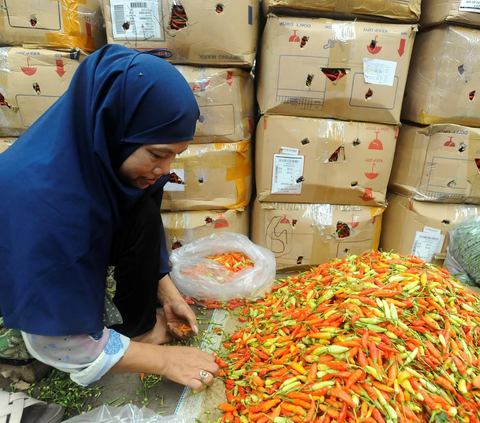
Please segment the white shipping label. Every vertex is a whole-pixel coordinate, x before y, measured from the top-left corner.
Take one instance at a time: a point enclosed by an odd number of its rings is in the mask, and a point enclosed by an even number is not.
[[[153,38],[160,38],[161,34],[159,15],[159,5],[158,1],[146,0],[110,0],[112,25],[113,31],[113,38],[118,38],[134,40],[141,40]]]
[[[171,191],[169,192],[177,191],[175,192],[185,191],[185,169],[171,169],[170,172],[170,181],[165,185],[164,190],[165,191]]]
[[[459,7],[459,11],[466,12],[471,12],[480,13],[480,0],[461,0],[460,3]]]
[[[303,178],[304,164],[304,156],[298,155],[293,155],[275,154],[273,164],[273,172],[271,192],[273,194],[301,194]]]
[[[412,256],[416,256],[421,259],[427,262],[431,262],[433,260],[435,253],[440,253],[444,242],[445,236],[443,235],[431,232],[416,232],[416,234],[411,253]]]
[[[370,83],[379,85],[392,86],[394,85],[394,80],[397,66],[397,62],[377,59],[373,59],[363,58],[363,62],[364,78],[366,83]]]

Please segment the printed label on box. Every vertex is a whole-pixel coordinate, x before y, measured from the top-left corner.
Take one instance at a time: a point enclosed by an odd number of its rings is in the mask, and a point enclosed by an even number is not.
[[[164,188],[164,191],[168,191],[172,192],[174,191],[178,192],[185,191],[185,169],[171,169],[170,172],[170,179],[167,183]]]
[[[370,83],[380,85],[393,86],[397,64],[397,62],[377,59],[373,59],[363,58],[364,77],[366,83]]]
[[[298,155],[293,155],[275,154],[273,164],[273,173],[271,193],[274,194],[301,194],[303,178],[304,162],[304,156]]]
[[[110,0],[113,32],[113,38],[131,39],[132,40],[141,39],[160,38],[161,34],[159,15],[159,5],[158,1],[146,0]]]
[[[287,147],[281,147],[281,153],[289,155],[298,155],[299,153],[299,149]]]
[[[426,226],[425,226],[423,230],[424,233],[430,233],[441,234],[441,230],[433,228]]]
[[[411,253],[412,256],[416,256],[421,259],[427,262],[431,262],[433,259],[435,254],[441,252],[445,237],[445,236],[437,233],[429,232],[416,232],[416,234]]]
[[[459,11],[465,12],[469,12],[480,13],[480,0],[461,0],[460,3],[459,7]]]

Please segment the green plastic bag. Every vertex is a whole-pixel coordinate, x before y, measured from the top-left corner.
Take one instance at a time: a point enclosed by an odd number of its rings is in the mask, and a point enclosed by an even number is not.
[[[467,285],[480,286],[480,216],[473,216],[464,219],[457,225],[449,231],[449,235],[450,241],[448,249],[446,264],[449,271],[453,277],[458,279],[463,283]]]

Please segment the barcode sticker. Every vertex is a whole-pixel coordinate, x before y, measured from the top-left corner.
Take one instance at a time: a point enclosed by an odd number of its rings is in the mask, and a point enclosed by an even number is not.
[[[161,34],[161,27],[159,17],[159,2],[156,0],[134,1],[128,0],[110,0],[113,35],[113,39],[128,39],[133,41],[138,40],[145,40],[155,38],[160,38]]]
[[[271,192],[273,194],[301,194],[303,180],[304,162],[304,156],[298,155],[275,154],[273,162],[273,174]]]
[[[459,7],[459,11],[465,12],[469,12],[480,13],[480,0],[461,0],[460,3]]]
[[[372,59],[364,58],[363,60],[364,76],[365,82],[380,85],[393,86],[397,66],[397,62],[377,59]]]

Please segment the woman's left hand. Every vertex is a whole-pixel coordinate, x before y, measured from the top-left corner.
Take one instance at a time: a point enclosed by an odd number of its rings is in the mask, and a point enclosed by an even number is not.
[[[195,314],[190,307],[185,301],[177,289],[168,275],[166,275],[159,281],[158,292],[158,297],[163,305],[163,311],[166,319],[168,332],[174,337],[178,339],[186,340],[194,336],[198,335],[198,328]],[[189,326],[192,330],[185,330],[185,326]],[[182,326],[184,329],[182,332]]]
[[[179,297],[171,301],[164,302],[163,306],[163,310],[167,323],[167,329],[170,334],[177,339],[187,340],[198,334],[198,328],[195,314],[190,307],[180,295]],[[185,330],[184,326],[189,326],[192,330]]]

